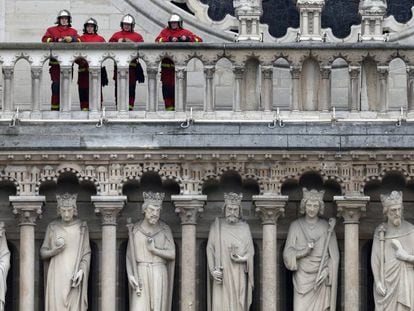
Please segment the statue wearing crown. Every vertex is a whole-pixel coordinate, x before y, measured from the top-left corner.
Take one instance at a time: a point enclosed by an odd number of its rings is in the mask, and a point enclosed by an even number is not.
[[[397,191],[393,191],[388,195],[381,195],[381,199],[385,221],[376,228],[374,235],[373,245],[371,257],[371,265],[374,277],[374,289],[375,311],[393,310],[400,311],[414,311],[414,226],[403,219],[403,199],[402,192]]]
[[[160,214],[165,193],[143,192],[144,203],[142,205],[142,212],[145,217],[134,225],[129,218],[127,224],[129,235],[126,258],[127,275],[129,286],[130,311],[171,311],[174,275],[175,253],[175,246],[171,230],[169,226],[160,220]]]
[[[334,229],[335,225],[335,219],[333,218],[327,221],[319,217],[324,214],[324,200],[323,202],[324,191],[310,190],[303,188],[303,197],[300,203],[299,213],[303,216],[293,222],[289,228],[288,235],[283,254],[283,259],[287,269],[293,271],[294,301],[294,311],[332,311],[336,310],[339,258],[339,253],[337,241]]]
[[[216,218],[210,229],[207,246],[208,274],[208,311],[245,311],[249,310],[252,300],[252,292],[254,284],[254,267],[253,263],[254,249],[252,237],[249,226],[243,219],[241,203],[242,199],[242,194],[232,193],[224,193],[223,217]]]
[[[46,282],[45,297],[45,311],[86,311],[88,307],[87,293],[91,254],[88,229],[86,223],[77,218],[78,213],[76,204],[77,196],[76,194],[65,193],[60,195],[56,195],[57,203],[57,211],[59,218],[48,225],[43,243],[40,252],[41,257],[45,262],[45,278]]]

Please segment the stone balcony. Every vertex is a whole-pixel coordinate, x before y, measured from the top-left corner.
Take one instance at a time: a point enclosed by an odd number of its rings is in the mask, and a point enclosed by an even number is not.
[[[3,147],[17,146],[34,147],[29,138],[20,144],[22,137],[31,133],[43,134],[44,144],[51,148],[82,147],[81,140],[74,142],[72,132],[95,137],[106,135],[88,129],[105,125],[108,133],[121,136],[133,124],[136,132],[142,131],[144,142],[126,143],[125,147],[202,147],[208,135],[207,147],[247,147],[306,148],[411,147],[410,139],[395,141],[395,136],[409,135],[414,119],[414,46],[386,43],[333,44],[329,43],[287,44],[240,43],[228,44],[76,44],[70,45],[27,43],[0,43],[0,63],[3,74],[3,97],[0,123],[13,127],[18,123],[26,128],[5,130],[2,134],[13,135]],[[164,111],[160,94],[159,70],[161,58],[170,57],[176,65],[176,112]],[[76,58],[86,58],[90,67],[90,95],[90,112],[80,111],[72,88],[76,88],[76,75],[72,73]],[[137,95],[146,99],[135,111],[128,111],[128,65],[133,58],[139,58],[146,73],[146,81]],[[43,96],[42,82],[50,88],[47,66],[49,57],[57,58],[61,65],[61,98],[60,111],[49,111],[49,97]],[[108,100],[101,108],[100,77],[101,66],[109,60],[116,62],[118,73],[118,106]],[[23,105],[15,100],[17,84],[14,78],[15,66],[24,59],[30,66],[25,73],[30,82],[23,92],[30,93],[30,102]],[[217,71],[226,72],[229,81],[224,89],[217,76]],[[50,125],[55,134],[68,135],[49,144]],[[93,146],[119,146],[112,141],[109,145],[101,140],[94,140]],[[185,134],[182,145],[174,143],[172,137]],[[198,88],[190,84],[195,74],[202,83]],[[353,142],[346,135],[357,136],[359,140]],[[307,139],[306,134],[313,135],[317,141]],[[155,134],[163,136],[164,141],[155,139]],[[189,68],[189,63],[196,59],[197,64]],[[241,140],[237,143],[233,140],[236,135]],[[227,137],[216,138],[219,134]],[[296,137],[289,142],[288,137]],[[166,138],[168,131],[172,136]]]

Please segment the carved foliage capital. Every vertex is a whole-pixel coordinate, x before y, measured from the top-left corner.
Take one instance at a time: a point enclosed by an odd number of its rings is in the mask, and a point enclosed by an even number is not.
[[[32,79],[40,79],[42,72],[42,67],[32,67],[31,70],[31,75]]]
[[[95,196],[91,198],[91,199],[94,204],[95,208],[95,214],[101,217],[101,222],[103,226],[107,225],[111,225],[116,226],[117,224],[117,218],[119,214],[123,209],[126,198],[125,196],[119,196],[103,197]]]
[[[253,200],[256,207],[255,210],[257,214],[261,220],[263,225],[276,225],[279,218],[284,217],[285,209],[288,200],[288,196],[261,196],[253,196]]]
[[[12,79],[14,72],[14,67],[3,67],[2,70],[3,75],[4,79]]]
[[[45,201],[45,197],[43,196],[33,197],[31,196],[27,198],[14,196],[10,196],[10,202],[12,206],[12,210],[14,215],[15,215],[18,222],[19,226],[36,226],[36,220],[41,217],[42,213],[42,207]]]
[[[358,197],[334,196],[335,203],[336,201],[338,217],[342,217],[344,220],[344,224],[358,224],[361,217],[365,214],[366,210],[367,203],[369,202],[369,197],[362,196]]]
[[[204,205],[207,200],[207,196],[203,195],[173,195],[171,198],[174,203],[175,207],[175,212],[179,215],[182,225],[196,225],[198,217],[204,210]]]

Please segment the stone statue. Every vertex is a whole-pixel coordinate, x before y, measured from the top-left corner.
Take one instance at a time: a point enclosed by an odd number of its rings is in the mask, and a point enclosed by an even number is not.
[[[394,310],[397,311],[414,311],[414,226],[403,219],[403,203],[402,192],[392,191],[390,195],[381,195],[381,200],[383,207],[383,211],[385,218],[385,222],[377,227],[375,231],[371,259],[371,264],[374,277],[374,296],[376,311]]]
[[[8,248],[4,226],[4,222],[0,222],[0,311],[5,311],[5,297],[7,289],[7,277],[10,266],[10,252]]]
[[[160,214],[165,193],[143,192],[144,200],[142,207],[144,219],[137,223],[133,224],[128,220],[129,239],[127,249],[126,259],[127,275],[130,288],[129,292],[130,302],[130,311],[171,311],[175,257],[175,246],[171,230],[168,225],[160,221]]]
[[[89,233],[86,223],[76,218],[77,215],[76,194],[65,193],[61,195],[56,195],[58,212],[60,219],[53,221],[48,225],[45,238],[40,251],[40,255],[45,262],[45,277],[46,281],[45,300],[45,311],[86,311],[88,307],[87,294],[88,280],[90,265],[91,251],[89,241]]]
[[[216,218],[210,229],[207,247],[207,255],[209,275],[208,282],[208,311],[248,311],[252,302],[252,291],[254,284],[254,271],[253,265],[254,249],[253,242],[249,226],[243,219],[241,205],[242,194],[232,193],[224,193],[225,202],[223,207],[224,213],[224,218]]]
[[[306,215],[294,221],[290,226],[286,243],[283,254],[284,263],[287,268],[293,272],[294,298],[294,311],[324,311],[328,310],[332,311],[336,310],[337,287],[338,281],[339,252],[334,228],[335,224],[335,219],[330,219],[329,222],[318,217],[324,213],[324,204],[323,199],[324,191],[310,190],[304,188],[299,213]]]

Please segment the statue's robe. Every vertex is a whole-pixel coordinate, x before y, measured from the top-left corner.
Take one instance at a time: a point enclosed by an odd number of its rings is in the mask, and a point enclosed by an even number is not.
[[[336,310],[337,287],[338,281],[339,252],[335,232],[332,232],[328,245],[325,261],[323,266],[328,269],[329,274],[326,280],[316,288],[316,283],[318,271],[321,264],[325,243],[327,243],[328,231],[329,226],[326,220],[320,219],[314,224],[310,224],[302,217],[291,224],[289,230],[287,239],[284,250],[283,257],[285,265],[289,270],[293,271],[294,299],[294,311],[332,311]],[[310,254],[303,258],[297,259],[297,254],[305,249],[309,240],[314,240],[314,247]]]
[[[152,238],[155,244],[155,248],[163,250],[170,250],[175,252],[175,246],[171,230],[165,223],[160,222],[160,229],[151,235],[150,235],[143,230],[140,223],[135,224],[133,228],[133,240],[135,251],[135,263],[132,255],[130,241],[128,241],[126,259],[127,275],[134,275],[133,266],[135,264],[137,268],[139,281],[141,288],[141,294],[139,297],[131,286],[129,288],[130,311],[171,311],[175,260],[166,260],[152,253],[148,249],[148,239]]]
[[[63,251],[51,258],[45,266],[46,283],[45,298],[45,311],[86,311],[88,307],[87,293],[91,254],[88,228],[80,220],[76,220],[68,224],[66,224],[59,220],[50,223],[47,228],[45,238],[41,248],[50,249],[55,247],[57,239],[63,238],[66,246]],[[81,269],[84,273],[83,278],[78,287],[72,287],[72,281],[73,277]],[[79,270],[76,271],[76,261],[79,260]],[[81,234],[82,226],[84,231],[83,238],[81,241]]]
[[[384,245],[384,274],[386,295],[382,296],[376,292],[376,285],[380,281],[381,259],[380,253],[379,226],[375,231],[371,259],[371,265],[374,277],[374,289],[375,311],[381,311],[391,310],[394,311],[414,311],[414,264],[404,261],[398,260],[395,255],[396,251],[392,245],[392,240],[395,239],[399,241],[404,249],[409,255],[414,256],[414,226],[403,220],[397,234],[390,234],[386,230]],[[387,224],[382,225],[387,229]]]
[[[247,223],[242,221],[232,224],[228,223],[224,218],[216,218],[210,229],[207,247],[208,268],[210,272],[222,266],[223,280],[222,284],[218,284],[209,273],[208,284],[208,311],[248,311],[252,302],[252,292],[254,284],[254,269],[253,265],[254,247],[250,229]],[[237,263],[231,259],[231,248],[237,249],[237,253],[242,256],[247,256],[247,262]]]

